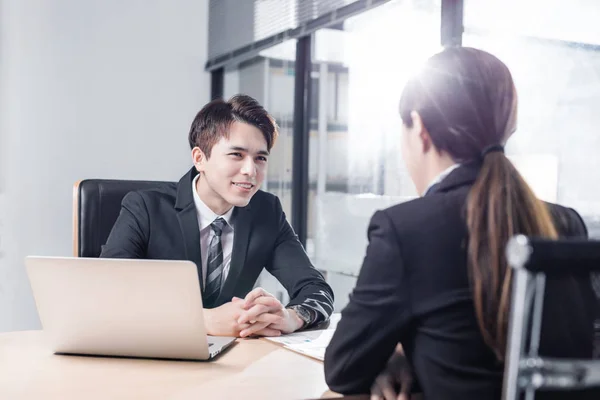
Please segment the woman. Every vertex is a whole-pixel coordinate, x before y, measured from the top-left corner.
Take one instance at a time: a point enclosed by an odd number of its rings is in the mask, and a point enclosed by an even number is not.
[[[325,356],[325,377],[332,390],[343,393],[368,393],[372,386],[387,399],[394,395],[384,374],[373,384],[400,342],[412,369],[412,376],[426,399],[500,399],[511,290],[511,272],[503,252],[510,236],[520,233],[547,238],[588,236],[585,225],[575,210],[539,201],[504,153],[504,145],[516,129],[517,97],[510,71],[500,60],[486,52],[470,48],[450,48],[430,58],[420,73],[408,82],[401,97],[400,112],[403,123],[402,141],[403,157],[420,198],[375,213],[368,228],[369,244],[358,281]],[[540,355],[591,358],[593,338],[594,295],[589,282],[547,279]]]

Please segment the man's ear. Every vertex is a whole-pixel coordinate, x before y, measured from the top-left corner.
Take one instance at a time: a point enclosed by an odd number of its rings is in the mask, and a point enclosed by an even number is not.
[[[413,127],[413,129],[417,134],[421,142],[422,150],[424,154],[428,152],[432,147],[433,149],[431,138],[426,128],[423,123],[422,119],[420,115],[417,111],[411,111],[411,116]]]
[[[205,155],[201,149],[197,146],[193,148],[191,153],[192,157],[192,161],[195,167],[198,172],[202,172],[207,159]]]

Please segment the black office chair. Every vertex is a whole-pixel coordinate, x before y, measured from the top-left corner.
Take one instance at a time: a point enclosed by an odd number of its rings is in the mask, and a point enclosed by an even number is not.
[[[578,241],[570,240],[556,241],[533,239],[520,235],[511,239],[507,245],[506,252],[509,265],[513,268],[513,282],[508,341],[506,352],[503,391],[503,400],[517,400],[524,394],[526,400],[533,399],[535,391],[544,389],[553,390],[576,390],[600,387],[600,360],[556,359],[538,356],[538,351],[540,340],[542,314],[546,274],[562,274],[588,276],[595,271],[600,271],[600,241]]]
[[[99,257],[101,252],[101,246],[104,245],[119,214],[122,200],[127,193],[138,190],[177,186],[175,182],[92,179],[87,179],[75,183],[73,193],[73,255],[77,257]]]

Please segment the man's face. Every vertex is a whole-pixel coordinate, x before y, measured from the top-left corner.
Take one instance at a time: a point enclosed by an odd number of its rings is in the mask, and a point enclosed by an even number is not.
[[[192,153],[196,167],[201,174],[197,188],[200,198],[216,213],[220,215],[228,211],[232,206],[243,207],[247,205],[252,197],[261,186],[266,172],[268,154],[267,143],[261,131],[254,126],[241,122],[236,121],[231,124],[228,138],[223,137],[212,148],[210,158],[206,158],[199,149],[195,148]]]

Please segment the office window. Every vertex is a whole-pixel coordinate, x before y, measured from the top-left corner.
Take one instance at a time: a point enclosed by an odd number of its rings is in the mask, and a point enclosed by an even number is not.
[[[400,150],[401,122],[398,111],[399,100],[404,83],[426,58],[440,50],[440,1],[426,0],[422,1],[393,1],[345,21],[343,26],[318,31],[315,35],[313,58],[313,107],[311,115],[309,220],[307,250],[318,268],[327,271],[327,279],[336,294],[336,309],[341,309],[345,304],[361,266],[367,243],[366,228],[374,211],[412,198],[417,194],[401,161]]]
[[[507,153],[514,161],[536,193],[540,198],[575,208],[583,217],[591,237],[600,238],[600,168],[600,159],[597,153],[600,148],[600,119],[598,112],[600,108],[600,33],[596,17],[600,12],[600,2],[592,0],[551,1],[531,0],[526,2],[501,0],[487,1],[465,0],[465,32],[462,45],[484,49],[496,55],[507,64],[513,74],[519,97],[519,114],[518,129],[507,145]]]

